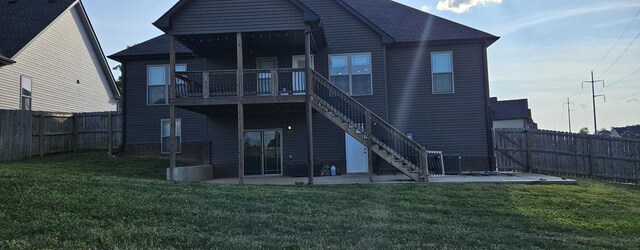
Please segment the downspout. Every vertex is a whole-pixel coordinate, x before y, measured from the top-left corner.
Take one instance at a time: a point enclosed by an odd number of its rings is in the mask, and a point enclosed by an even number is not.
[[[385,119],[390,122],[391,122],[389,115],[389,110],[388,83],[387,64],[387,46],[383,46],[383,60],[384,74],[385,94]]]
[[[494,166],[495,166],[494,148],[493,137],[493,131],[492,133],[493,124],[492,120],[493,120],[490,103],[490,91],[489,87],[488,64],[488,55],[487,53],[488,45],[486,41],[482,44],[483,48],[484,84],[485,106],[486,126],[487,140],[489,163],[489,170],[495,170]]]

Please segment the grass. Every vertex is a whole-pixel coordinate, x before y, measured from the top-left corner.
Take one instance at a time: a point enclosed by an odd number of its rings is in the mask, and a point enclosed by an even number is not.
[[[489,249],[556,248],[579,249],[590,248],[627,249],[640,247],[640,188],[583,180],[576,186],[446,184],[309,186],[305,187],[212,185],[163,182],[165,160],[108,157],[94,154],[61,155],[18,162],[0,163],[0,248],[261,248],[268,249],[335,248],[378,249],[401,248],[474,248]]]

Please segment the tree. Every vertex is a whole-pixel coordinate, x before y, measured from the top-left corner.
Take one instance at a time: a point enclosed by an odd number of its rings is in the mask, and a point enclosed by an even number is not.
[[[580,129],[579,133],[582,134],[589,134],[589,128],[585,127],[584,127]]]
[[[116,84],[119,91],[122,92],[123,86],[123,78],[121,73],[116,82]],[[111,68],[115,71],[119,71],[121,72],[121,64]]]

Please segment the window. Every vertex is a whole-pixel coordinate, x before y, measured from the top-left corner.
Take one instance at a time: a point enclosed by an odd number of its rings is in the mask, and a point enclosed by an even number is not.
[[[21,95],[20,93],[21,101],[21,109],[24,110],[32,110],[32,78],[28,76],[22,75],[21,76]]]
[[[330,78],[331,82],[346,93],[353,96],[366,95],[372,95],[372,70],[371,53],[359,53],[357,54],[351,54],[329,55]]]
[[[171,152],[170,139],[170,124],[171,124],[169,119],[165,119],[161,120],[161,153],[163,154],[167,154]],[[176,119],[176,152],[179,153],[181,152],[181,119]]]
[[[169,78],[168,65],[155,65],[153,66],[148,66],[147,71],[147,84],[148,92],[147,96],[148,100],[147,105],[164,105],[168,104],[168,92]],[[183,72],[187,70],[186,65],[176,65],[176,72]],[[177,84],[181,84],[178,81]]]
[[[432,70],[432,76],[433,94],[439,94],[454,93],[454,85],[452,52],[434,52],[431,54]]]

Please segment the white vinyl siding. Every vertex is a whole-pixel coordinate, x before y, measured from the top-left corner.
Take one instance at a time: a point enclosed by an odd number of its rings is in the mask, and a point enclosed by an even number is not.
[[[453,63],[453,59],[452,52],[435,52],[431,53],[432,74],[432,78],[433,94],[443,94],[454,93],[455,89],[454,86]]]
[[[170,147],[170,119],[164,119],[162,120],[161,121],[161,152],[162,154],[166,154],[170,153],[171,148]],[[176,119],[176,152],[179,153],[181,152],[181,119],[177,118],[179,119]]]
[[[0,109],[21,109],[21,99],[20,75],[26,75],[32,77],[32,87],[34,91],[32,95],[32,110],[37,111],[70,112],[84,112],[113,111],[117,110],[117,102],[113,95],[110,84],[109,75],[106,74],[101,65],[102,56],[92,45],[90,32],[83,24],[83,17],[77,5],[62,14],[47,28],[12,59],[17,63],[0,68]]]
[[[352,54],[343,54],[329,55],[329,63],[330,79],[333,84],[348,94],[352,96],[373,95],[372,76],[372,66],[371,53],[354,53]]]

